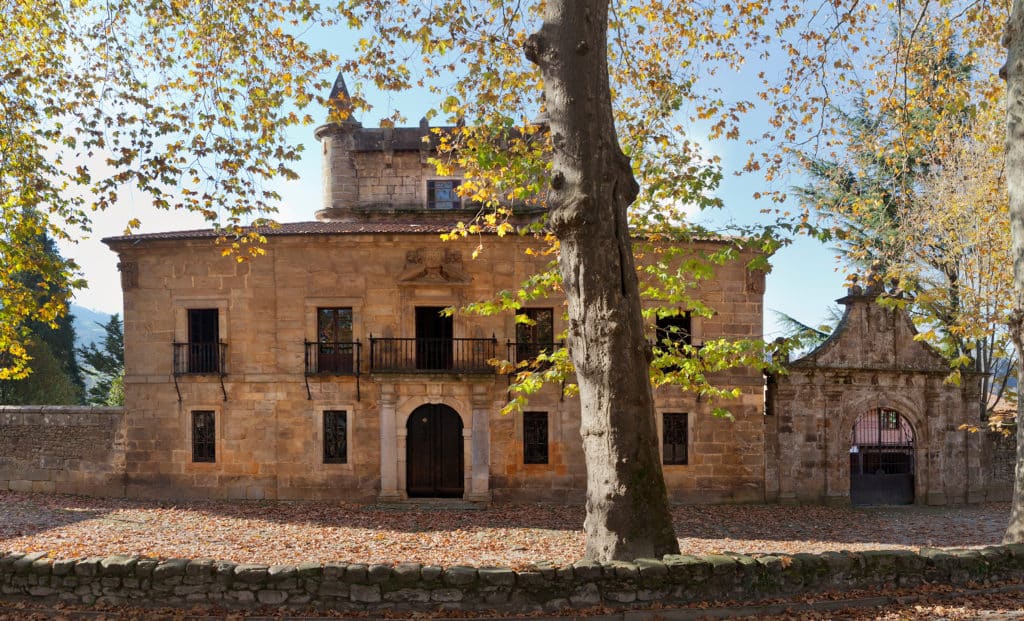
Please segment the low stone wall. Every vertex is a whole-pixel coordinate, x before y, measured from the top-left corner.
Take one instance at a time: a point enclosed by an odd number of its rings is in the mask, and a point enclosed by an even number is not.
[[[667,556],[662,560],[602,564],[582,562],[564,568],[538,565],[522,572],[504,568],[442,567],[413,564],[384,565],[311,563],[294,566],[273,566],[216,561],[115,556],[67,560],[45,559],[45,553],[0,555],[0,593],[45,601],[166,606],[216,605],[236,608],[262,605],[305,609],[311,607],[348,611],[401,610],[495,610],[509,612],[550,611],[597,606],[636,606],[655,601],[672,606],[711,600],[757,600],[774,597],[856,589],[913,587],[928,582],[958,586],[995,581],[1020,581],[1024,576],[1024,544],[965,550],[922,549],[919,553],[899,550],[750,557],[741,555]]]
[[[0,406],[0,489],[19,491],[73,493],[100,496],[123,496],[125,492],[124,482],[123,409],[106,407],[62,406]]]
[[[1013,433],[1007,436],[997,432],[985,431],[977,434],[973,434],[979,455],[980,467],[980,481],[974,486],[985,491],[983,499],[986,502],[999,501],[1008,501],[1012,499],[1016,461],[1016,428]]]

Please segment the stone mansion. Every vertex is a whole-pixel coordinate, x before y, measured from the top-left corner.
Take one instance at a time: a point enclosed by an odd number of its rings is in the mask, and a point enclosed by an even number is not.
[[[428,126],[367,128],[350,119],[317,128],[323,159],[323,201],[314,221],[283,224],[266,232],[265,256],[241,264],[221,257],[212,229],[135,235],[104,239],[118,256],[124,294],[125,408],[120,431],[124,449],[123,493],[128,496],[399,501],[408,498],[456,498],[484,502],[582,502],[586,477],[579,430],[579,403],[553,384],[530,398],[526,411],[503,415],[510,378],[496,372],[491,360],[523,361],[562,346],[562,298],[536,300],[520,310],[530,321],[518,323],[513,312],[493,316],[447,315],[440,311],[515,289],[548,260],[525,252],[535,241],[523,236],[487,237],[483,254],[471,259],[477,239],[442,242],[439,235],[476,212],[455,193],[460,179],[434,175]],[[849,501],[864,473],[902,475],[888,484],[901,501],[966,502],[997,497],[982,479],[988,465],[957,426],[976,396],[970,389],[943,385],[937,362],[892,311],[866,310],[865,295],[843,298],[855,312],[828,347],[841,352],[785,377],[765,379],[761,369],[741,368],[716,379],[742,391],[728,406],[735,420],[712,417],[710,404],[671,386],[655,391],[664,474],[674,502]],[[745,268],[754,251],[742,250],[737,261],[721,266],[696,292],[716,313],[707,319],[680,313],[650,325],[651,338],[670,328],[696,346],[708,338],[750,338],[762,335],[764,273]],[[904,353],[901,360],[845,355],[878,336]],[[972,471],[976,485],[950,482],[948,473]],[[876,396],[847,404],[842,394],[853,389]],[[866,436],[868,428],[887,431],[894,440]],[[691,251],[712,250],[715,242],[694,242]],[[881,329],[857,323],[878,320]]]

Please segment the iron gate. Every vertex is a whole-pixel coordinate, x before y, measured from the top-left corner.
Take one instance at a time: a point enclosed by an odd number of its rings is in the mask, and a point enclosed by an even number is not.
[[[858,419],[854,427],[850,453],[851,501],[855,505],[910,504],[914,502],[914,432],[909,422],[895,410],[880,408],[864,414]]]

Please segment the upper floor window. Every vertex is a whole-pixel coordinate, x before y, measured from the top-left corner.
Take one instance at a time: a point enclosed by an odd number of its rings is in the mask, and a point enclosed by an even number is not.
[[[448,210],[461,209],[461,198],[456,191],[460,184],[460,180],[454,179],[446,179],[442,180],[427,180],[427,209]]]
[[[187,373],[215,373],[220,371],[219,322],[219,312],[217,308],[205,308],[201,309],[188,309]]]
[[[534,358],[543,351],[549,354],[554,351],[554,339],[553,308],[525,308],[518,310],[516,324],[516,362]]]
[[[317,308],[317,342],[316,371],[322,373],[350,373],[354,368],[353,315],[351,307],[338,307],[334,308]]]
[[[663,450],[663,464],[670,465],[686,465],[688,461],[688,413],[663,413],[663,426],[662,430]]]
[[[664,346],[668,344],[674,344],[675,346],[692,345],[692,318],[690,312],[680,312],[677,314],[656,317],[656,327],[655,332],[658,346]]]

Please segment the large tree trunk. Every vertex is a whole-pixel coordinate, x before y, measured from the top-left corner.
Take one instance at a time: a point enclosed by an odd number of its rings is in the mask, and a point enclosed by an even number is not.
[[[541,69],[554,149],[551,193],[549,197],[551,227],[560,241],[559,267],[568,304],[570,356],[576,368],[581,404],[581,430],[587,469],[586,559],[627,560],[678,553],[659,456],[638,285],[627,222],[627,208],[639,191],[628,160],[619,147],[612,112],[606,56],[608,0],[547,0],[543,27],[526,42],[525,53]]]
[[[1009,318],[1009,328],[1021,362],[1018,366],[1018,386],[1024,386],[1024,7],[1021,0],[1014,0],[1012,9],[1002,41],[1008,51],[1008,59],[999,74],[1007,81],[1007,103],[1006,174],[1008,185],[1015,291],[1015,310]],[[1018,401],[1016,469],[1010,519],[1004,539],[1006,543],[1024,543],[1024,427],[1020,401]]]

